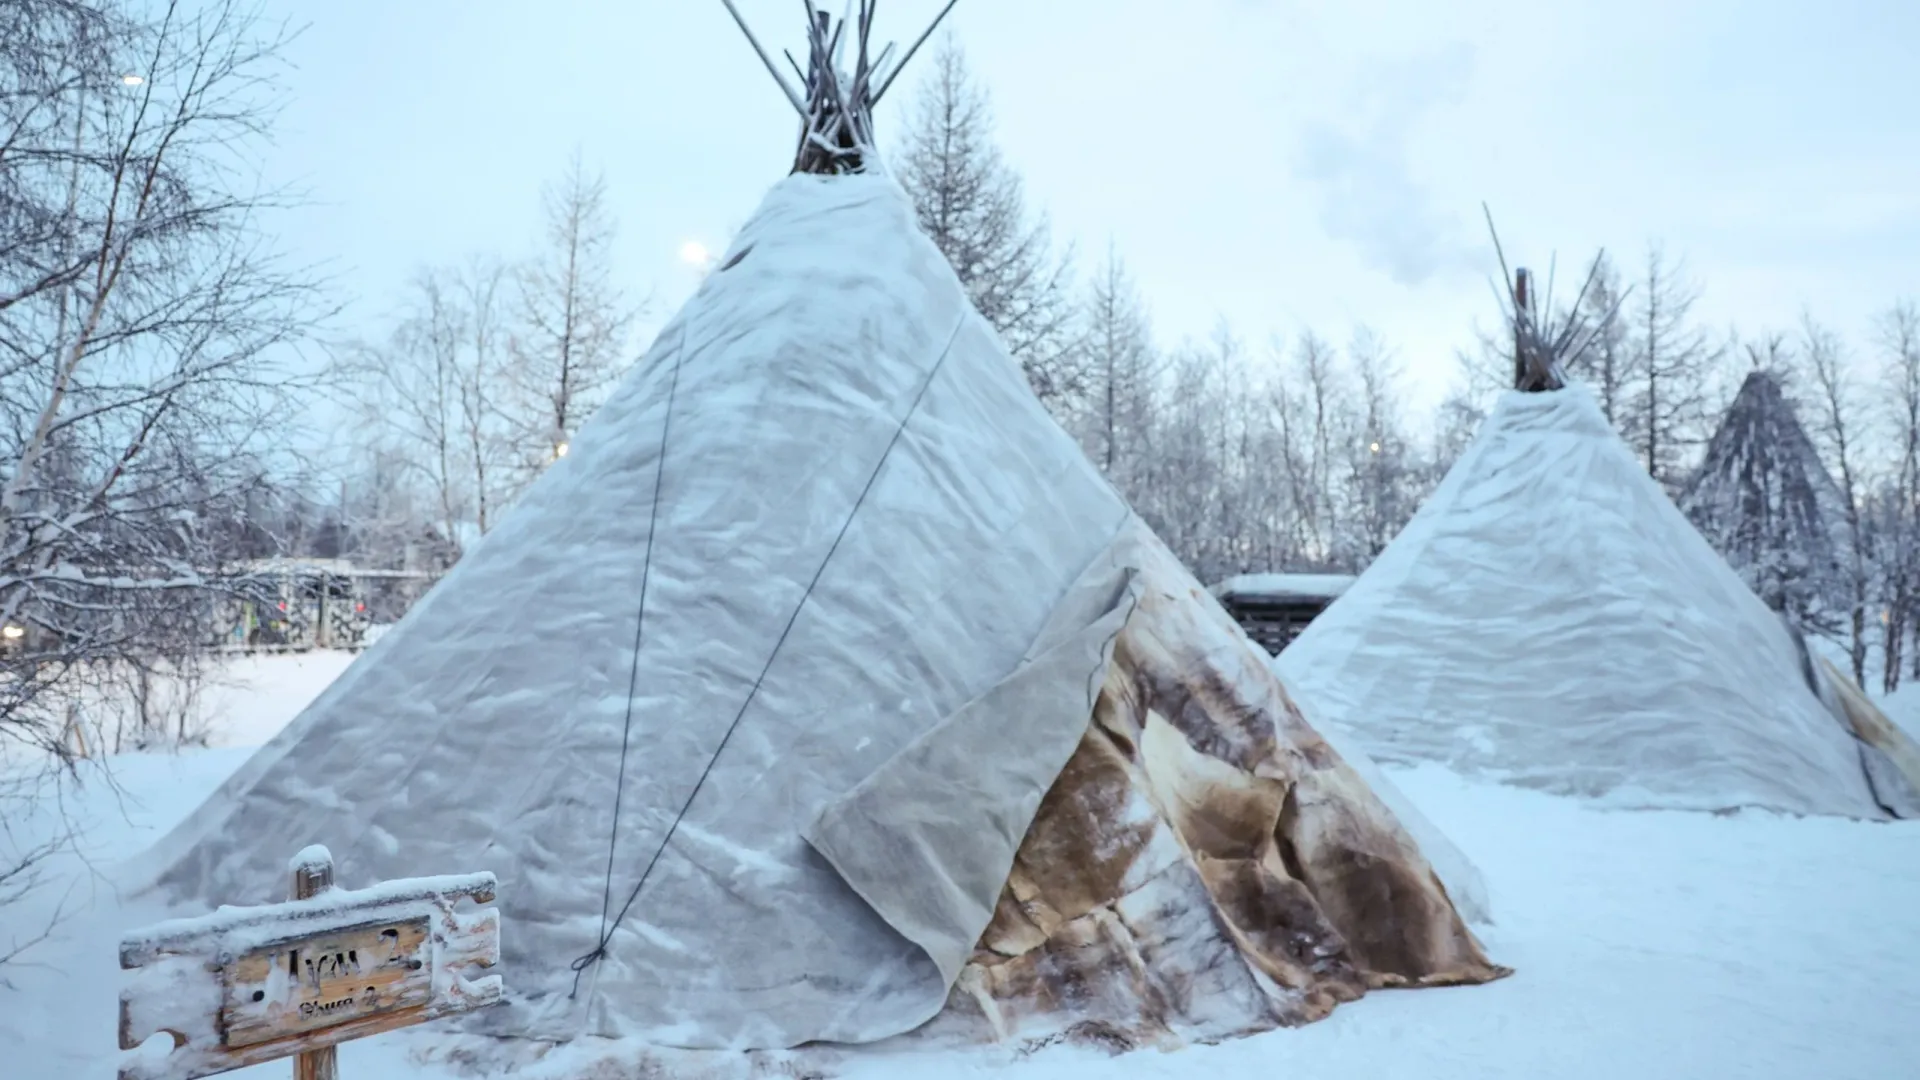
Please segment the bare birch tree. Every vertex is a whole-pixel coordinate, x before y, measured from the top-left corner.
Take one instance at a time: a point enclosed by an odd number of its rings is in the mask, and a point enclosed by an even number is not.
[[[356,374],[370,381],[364,416],[374,430],[391,430],[402,447],[401,458],[429,486],[437,511],[437,524],[445,536],[457,536],[468,514],[459,450],[460,350],[463,317],[438,274],[424,270],[415,276],[405,313],[385,343],[360,346],[354,356]]]
[[[509,269],[497,261],[476,257],[456,279],[464,316],[464,363],[457,364],[463,467],[470,472],[475,526],[481,536],[491,530],[506,499],[511,446],[500,403],[506,387],[504,373],[508,336],[503,322]]]
[[[1421,493],[1419,461],[1406,428],[1397,391],[1403,376],[1400,362],[1376,335],[1362,327],[1347,354],[1358,392],[1356,425],[1344,442],[1346,500],[1350,505],[1345,536],[1338,545],[1343,565],[1352,569],[1365,568],[1385,547],[1412,516]]]
[[[1340,466],[1336,455],[1351,429],[1352,401],[1336,348],[1310,331],[1303,331],[1291,352],[1283,353],[1283,376],[1269,393],[1280,453],[1278,463],[1287,493],[1293,536],[1290,546],[1298,558],[1315,566],[1332,567],[1341,561],[1336,545],[1343,529],[1342,502],[1336,490]]]
[[[482,535],[491,528],[496,509],[505,496],[504,483],[512,447],[498,402],[504,391],[505,329],[502,319],[508,268],[495,260],[477,257],[462,266],[424,269],[416,274],[409,295],[386,342],[356,347],[350,365],[367,392],[363,405],[368,420],[390,431],[399,445],[409,448],[404,458],[433,495],[440,533],[457,544],[471,529]]]
[[[1867,653],[1866,625],[1871,578],[1863,515],[1865,484],[1860,458],[1863,446],[1863,412],[1859,392],[1846,359],[1843,342],[1831,331],[1806,314],[1802,320],[1800,354],[1817,411],[1811,434],[1824,451],[1842,492],[1847,545],[1847,580],[1850,604],[1848,623],[1849,650],[1854,680],[1864,685],[1864,670]]]
[[[1243,538],[1237,535],[1234,468],[1240,464],[1229,457],[1243,414],[1235,409],[1234,368],[1240,361],[1240,345],[1223,323],[1207,341],[1186,343],[1171,352],[1163,381],[1162,404],[1153,413],[1152,453],[1143,458],[1130,495],[1136,508],[1194,573],[1210,580],[1239,569],[1234,551]]]
[[[1492,337],[1476,330],[1476,347],[1456,349],[1453,355],[1454,376],[1445,394],[1436,407],[1428,450],[1422,463],[1420,482],[1424,490],[1432,490],[1465,452],[1489,416],[1490,403],[1511,384],[1511,342],[1503,356],[1491,352]],[[1496,359],[1500,365],[1495,369],[1490,362]]]
[[[1882,379],[1886,426],[1891,434],[1895,460],[1888,501],[1890,507],[1881,560],[1887,611],[1883,640],[1883,690],[1889,694],[1898,688],[1902,670],[1903,645],[1920,621],[1920,307],[1910,301],[1897,303],[1877,319],[1877,341],[1882,357]],[[1917,649],[1913,662],[1920,677],[1920,653]]]
[[[191,667],[215,631],[216,593],[236,582],[216,541],[240,513],[291,415],[287,397],[303,369],[293,348],[325,313],[314,278],[281,262],[261,227],[281,200],[238,183],[276,112],[278,53],[288,37],[241,3],[127,5],[105,0],[20,0],[0,6],[0,477],[0,741],[59,759],[85,751],[87,710],[126,682]],[[0,880],[21,880],[0,866]]]

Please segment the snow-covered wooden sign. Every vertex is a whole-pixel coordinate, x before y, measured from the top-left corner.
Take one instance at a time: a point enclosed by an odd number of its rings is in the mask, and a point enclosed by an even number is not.
[[[223,907],[206,916],[160,923],[123,936],[120,965],[137,973],[121,993],[119,1037],[122,1050],[142,1049],[121,1064],[119,1080],[191,1080],[297,1054],[296,1075],[333,1080],[333,1045],[496,1003],[503,998],[502,979],[479,971],[498,964],[499,918],[496,908],[455,909],[463,900],[484,906],[494,899],[496,879],[489,873],[392,881],[355,891],[332,887],[332,858],[323,847],[303,850],[290,864],[295,900],[260,907]],[[172,1036],[171,1052],[148,1054],[142,1044],[159,1032]]]

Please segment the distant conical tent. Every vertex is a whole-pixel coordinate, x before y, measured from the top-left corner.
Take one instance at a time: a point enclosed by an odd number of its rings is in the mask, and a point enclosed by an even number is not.
[[[1747,806],[1872,818],[1889,816],[1868,775],[1869,746],[1817,698],[1787,626],[1754,595],[1639,464],[1583,386],[1528,376],[1557,366],[1557,346],[1543,362],[1519,365],[1520,389],[1505,393],[1471,445],[1420,510],[1349,590],[1276,659],[1276,667],[1311,721],[1340,727],[1377,760],[1431,761],[1558,793],[1600,797],[1621,805],[1715,810]],[[1565,331],[1535,338],[1567,343],[1578,335]]]
[[[510,1004],[478,1016],[484,1031],[531,1037],[629,1036],[668,1046],[743,1050],[936,1034],[981,1041],[1085,1028],[1125,1045],[1218,1038],[1317,1018],[1371,988],[1479,982],[1498,977],[1412,838],[1346,763],[1302,721],[1261,656],[1049,418],[891,181],[868,170],[840,176],[802,171],[775,186],[712,274],[563,458],[413,612],[154,851],[152,873],[168,895],[200,904],[271,899],[288,852],[321,841],[341,857],[344,881],[480,869],[497,873]],[[845,104],[848,80],[822,75],[820,32],[804,160],[831,172],[871,146],[819,131],[821,90]]]
[[[1774,372],[1756,369],[1747,376],[1710,442],[1706,454],[1676,502],[1690,520],[1768,605],[1804,621],[1832,613],[1843,576],[1838,532],[1843,526],[1844,498],[1799,421]]]

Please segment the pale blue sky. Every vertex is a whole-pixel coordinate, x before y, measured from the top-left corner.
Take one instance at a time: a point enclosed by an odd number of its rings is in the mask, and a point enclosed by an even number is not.
[[[1138,278],[1164,340],[1207,333],[1222,315],[1252,344],[1308,325],[1339,340],[1364,320],[1397,346],[1427,404],[1452,375],[1451,350],[1493,313],[1481,200],[1491,203],[1510,255],[1541,268],[1555,250],[1565,270],[1603,244],[1631,263],[1658,238],[1707,286],[1699,312],[1715,325],[1788,326],[1804,303],[1859,342],[1873,312],[1920,289],[1920,2],[1690,0],[1344,0],[1335,4],[1263,0],[962,0],[951,22],[996,104],[1002,147],[1061,236],[1093,255],[1111,238]],[[303,184],[318,202],[284,222],[287,245],[301,256],[333,259],[356,302],[345,326],[372,326],[416,264],[528,248],[538,231],[538,190],[577,147],[606,174],[620,223],[619,272],[634,291],[656,289],[664,317],[695,284],[676,252],[690,238],[717,246],[788,167],[795,128],[791,112],[717,1],[279,0],[276,9],[311,26],[290,54],[297,66],[269,174]],[[769,43],[798,45],[801,7],[790,0],[738,0]],[[939,0],[886,0],[878,15],[882,38],[911,38]],[[886,145],[914,88],[911,70],[876,118]]]

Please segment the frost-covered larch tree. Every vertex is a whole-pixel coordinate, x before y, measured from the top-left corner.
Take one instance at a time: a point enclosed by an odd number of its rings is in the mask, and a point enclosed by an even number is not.
[[[1657,246],[1649,246],[1630,321],[1630,362],[1615,418],[1616,425],[1652,476],[1674,493],[1685,482],[1684,464],[1705,436],[1708,419],[1708,390],[1713,374],[1724,355],[1704,329],[1692,322],[1691,312],[1701,290],[1685,278],[1683,266],[1667,257]]]
[[[994,142],[993,121],[987,93],[974,81],[958,44],[948,36],[935,57],[910,114],[902,147],[891,157],[894,174],[912,197],[920,226],[949,261],[981,315],[996,329],[1006,347],[1021,363],[1035,391],[1059,416],[1082,389],[1071,335],[1074,311],[1069,258],[1055,254],[1047,220],[1028,211],[1022,179],[1004,160]]]
[[[1143,477],[1144,457],[1150,452],[1154,402],[1164,365],[1154,345],[1148,315],[1122,260],[1112,249],[1086,289],[1075,346],[1075,368],[1083,374],[1082,393],[1069,425],[1090,457],[1122,491],[1132,497]]]
[[[611,248],[617,227],[607,206],[604,178],[588,172],[576,152],[564,176],[542,192],[545,217],[544,250],[520,269],[501,405],[513,447],[516,491],[568,450],[573,435],[607,397],[631,363],[627,350],[630,329],[639,311],[623,294],[614,277]]]
[[[1577,356],[1568,359],[1568,370],[1586,382],[1608,420],[1619,430],[1626,411],[1629,379],[1634,373],[1634,343],[1621,313],[1626,298],[1617,270],[1606,253],[1600,253],[1590,268],[1591,278],[1588,289],[1581,297],[1581,310],[1574,314],[1591,328],[1591,335]]]

